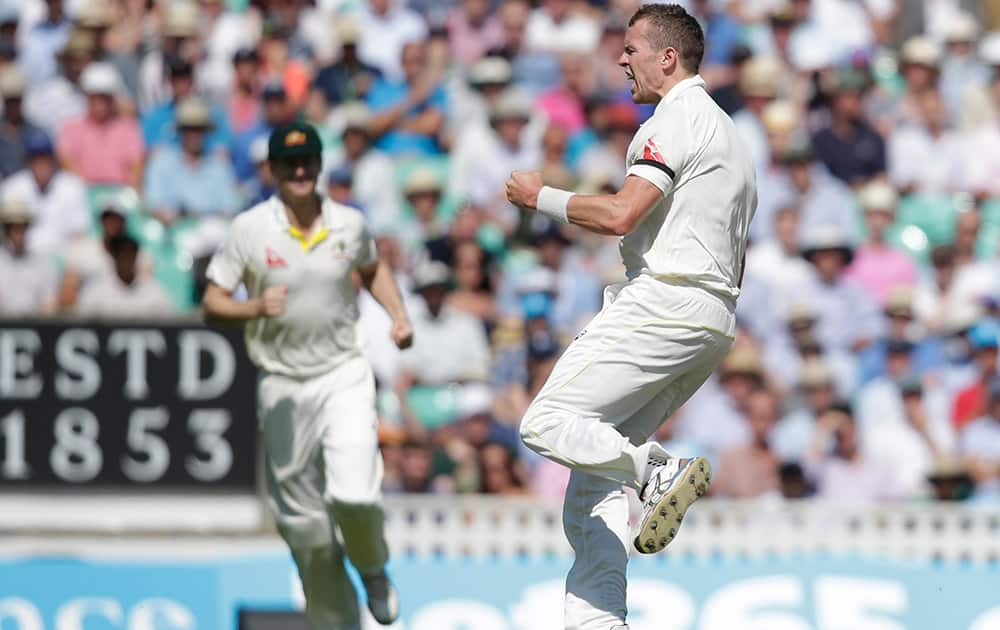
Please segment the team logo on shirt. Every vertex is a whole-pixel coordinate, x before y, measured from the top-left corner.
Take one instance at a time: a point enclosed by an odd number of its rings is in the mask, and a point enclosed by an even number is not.
[[[269,246],[266,250],[266,265],[269,267],[283,267],[288,265],[285,260],[273,250]]]
[[[347,249],[347,245],[345,241],[342,240],[337,242],[334,246],[334,257],[341,259],[347,259],[351,258],[351,253]]]
[[[645,145],[642,159],[655,161],[661,164],[666,164],[666,162],[653,140],[650,137],[647,141]]]

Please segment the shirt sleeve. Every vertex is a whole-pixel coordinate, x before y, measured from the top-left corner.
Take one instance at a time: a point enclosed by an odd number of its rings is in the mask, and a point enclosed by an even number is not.
[[[221,249],[212,257],[206,273],[208,279],[228,291],[234,291],[238,286],[243,276],[244,271],[247,265],[247,258],[244,245],[241,240],[238,222],[234,222],[226,239]]]
[[[670,191],[677,175],[686,165],[689,142],[686,131],[682,126],[682,116],[662,116],[653,123],[655,129],[645,140],[642,146],[638,149],[636,159],[628,169],[627,175],[635,175],[650,182],[660,190],[663,195],[667,195]]]
[[[377,254],[374,240],[366,224],[362,224],[359,237],[359,244],[357,252],[354,258],[354,267],[365,267],[375,263],[377,260]]]

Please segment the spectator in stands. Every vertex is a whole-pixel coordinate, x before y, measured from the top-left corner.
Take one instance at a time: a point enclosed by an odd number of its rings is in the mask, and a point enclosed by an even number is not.
[[[963,501],[969,498],[975,487],[975,482],[969,472],[968,468],[957,455],[938,459],[928,477],[928,482],[932,489],[932,498],[938,501]]]
[[[959,10],[954,12],[944,25],[944,40],[945,52],[941,67],[939,85],[941,94],[944,98],[948,117],[952,120],[958,120],[964,106],[969,99],[971,92],[989,82],[989,68],[976,55],[975,45],[979,35],[979,22],[970,12]]]
[[[824,500],[843,501],[873,501],[897,497],[892,469],[880,460],[864,454],[860,448],[858,430],[850,407],[843,404],[836,404],[820,416],[817,422],[817,430],[803,465],[807,475],[816,486],[816,496]]]
[[[802,362],[799,372],[798,395],[800,402],[775,425],[769,436],[769,443],[777,458],[784,462],[801,462],[813,442],[818,418],[831,408],[836,401],[833,374],[825,362],[819,358],[813,358]]]
[[[402,354],[402,369],[395,386],[404,408],[404,414],[408,414],[413,422],[417,421],[406,403],[408,391],[415,385],[441,386],[451,383],[487,381],[489,372],[489,345],[481,324],[476,318],[449,307],[447,301],[450,272],[444,263],[428,261],[417,267],[414,272],[414,289],[420,294],[426,306],[426,312],[414,314],[414,346]]]
[[[262,137],[267,139],[275,127],[295,121],[297,113],[290,103],[285,90],[281,84],[273,82],[266,82],[261,91],[261,98],[263,103],[261,119],[257,121],[247,130],[233,138],[233,145],[231,149],[231,158],[237,176],[242,182],[254,176],[256,169],[250,151],[255,141]]]
[[[948,124],[945,104],[942,94],[936,90],[929,90],[916,96],[914,102],[917,121],[901,125],[890,137],[888,144],[888,166],[890,180],[905,194],[915,192],[927,195],[943,194],[958,190],[962,187],[966,176],[962,169],[967,161],[968,143]],[[916,164],[934,161],[941,166],[929,172]]]
[[[547,118],[551,125],[562,127],[570,134],[580,131],[586,123],[585,110],[585,103],[597,93],[598,88],[595,69],[589,57],[569,51],[561,56],[560,61],[562,83],[542,94],[535,105]]]
[[[512,171],[536,169],[541,161],[541,148],[538,142],[526,136],[525,130],[531,117],[531,101],[527,95],[513,89],[502,94],[489,111],[489,126],[470,126],[461,132],[451,158],[451,178],[454,193],[461,198],[469,200],[478,205],[489,208],[496,208],[507,203],[503,195],[504,184]]]
[[[369,0],[362,8],[360,19],[360,28],[362,35],[358,48],[358,55],[361,61],[378,69],[389,80],[395,82],[403,79],[406,71],[400,64],[404,46],[409,43],[425,40],[428,34],[428,27],[418,13],[406,7],[406,3],[396,0]]]
[[[936,336],[927,335],[922,325],[915,321],[913,302],[913,291],[908,287],[899,286],[890,291],[885,307],[885,317],[887,324],[887,335],[871,344],[858,356],[859,372],[859,384],[863,384],[886,373],[887,349],[888,339],[906,339],[914,344],[912,356],[914,374],[922,377],[933,373],[943,366],[945,360],[941,342]]]
[[[892,289],[899,287],[912,287],[917,279],[917,268],[912,260],[887,242],[887,231],[894,221],[898,197],[892,186],[881,180],[875,180],[863,186],[858,195],[867,228],[867,241],[857,248],[851,265],[845,270],[844,275],[867,291],[868,295],[882,305],[886,303]]]
[[[496,322],[498,314],[490,270],[490,258],[483,248],[474,240],[464,240],[455,244],[451,263],[452,275],[455,280],[455,288],[449,296],[448,303],[454,309],[475,316],[489,328]]]
[[[964,182],[965,188],[980,198],[991,197],[1000,197],[1000,179],[994,175],[1000,171],[1000,116],[995,113],[973,130],[968,153],[971,159],[965,161],[967,173]],[[994,113],[1000,111],[1000,65],[993,66],[992,77],[989,85],[990,99]],[[998,61],[1000,61],[1000,39],[997,40]]]
[[[814,279],[797,290],[796,298],[813,305],[819,316],[816,332],[824,348],[831,350],[860,350],[877,337],[882,329],[881,315],[875,301],[869,297],[861,287],[843,274],[853,257],[853,248],[838,227],[829,225],[819,225],[809,232],[803,242],[803,257],[812,264],[816,272]]]
[[[600,38],[601,28],[598,22],[589,15],[576,10],[571,0],[542,0],[532,12],[527,24],[526,39],[525,45],[529,50],[553,53],[569,53],[577,55],[595,50]]]
[[[114,264],[114,275],[104,275],[83,286],[74,312],[81,318],[116,321],[170,318],[175,315],[175,310],[163,288],[152,278],[141,273],[138,242],[126,235],[119,235],[109,239],[108,248]]]
[[[462,64],[469,65],[479,60],[490,50],[503,44],[503,30],[499,19],[491,13],[489,0],[461,0],[449,14],[446,23],[452,56]]]
[[[483,222],[484,211],[471,204],[464,204],[458,210],[452,221],[447,233],[424,242],[424,248],[428,257],[432,260],[440,261],[450,266],[454,265],[456,250],[461,244],[467,241],[476,241]]]
[[[460,90],[455,90],[449,120],[450,133],[460,140],[463,130],[472,127],[487,127],[489,123],[489,115],[502,94],[506,93],[512,84],[512,68],[507,60],[499,56],[488,56],[477,61],[469,67],[466,76],[466,82]]]
[[[966,425],[961,431],[960,450],[967,463],[968,469],[975,480],[977,495],[996,500],[1000,495],[1000,379],[995,378],[988,384],[988,401],[984,415]]]
[[[175,124],[180,136],[180,147],[164,147],[155,153],[149,163],[145,179],[147,204],[158,219],[168,225],[186,216],[198,217],[233,214],[241,207],[235,176],[228,160],[217,154],[207,153],[207,136],[214,129],[210,111],[206,103],[197,97],[189,97],[176,105]]]
[[[711,452],[720,453],[747,444],[751,439],[751,433],[746,417],[750,397],[753,392],[765,386],[765,371],[756,348],[741,344],[733,348],[720,365],[717,381],[711,379],[691,398],[678,415],[675,433],[675,438],[703,445]],[[702,420],[707,417],[713,418],[713,423],[706,423]]]
[[[36,133],[44,133],[41,129],[25,119],[22,105],[26,87],[26,79],[17,66],[11,65],[0,69],[0,96],[3,100],[2,115],[0,122],[0,179],[7,177],[23,168],[25,164],[25,150],[24,146],[26,138]]]
[[[148,111],[141,119],[145,144],[150,151],[166,147],[181,147],[181,129],[177,126],[177,112],[179,104],[195,96],[194,67],[188,62],[181,59],[169,59],[166,64],[171,97]],[[220,107],[206,103],[211,121],[211,131],[205,138],[206,149],[224,151],[231,141],[226,112]]]
[[[68,121],[59,132],[56,143],[58,156],[64,168],[78,175],[88,184],[122,185],[140,189],[142,175],[144,146],[139,126],[134,117],[120,110],[115,99],[122,94],[124,88],[116,69],[108,63],[93,63],[86,68],[81,76],[80,85],[87,98],[87,112],[82,116]]]
[[[116,19],[120,18],[117,6],[107,2],[95,1],[83,3],[74,15],[75,27],[88,31],[93,35],[95,44],[95,60],[112,66],[118,74],[121,85],[120,98],[130,103],[136,102],[139,91],[139,60],[137,54],[138,39],[134,40],[132,50],[127,46],[120,46],[111,32],[116,25]]]
[[[770,435],[777,421],[778,409],[778,402],[774,394],[765,389],[757,389],[750,394],[747,400],[747,421],[750,432],[750,442],[725,451],[720,454],[717,472],[711,488],[713,495],[736,498],[751,498],[778,494],[779,488],[778,459],[770,447]]]
[[[526,474],[509,447],[500,443],[492,442],[483,446],[478,453],[480,465],[482,485],[481,491],[487,494],[504,495],[523,495],[526,491],[524,480]]]
[[[740,68],[739,91],[744,106],[732,115],[733,122],[751,154],[759,177],[765,172],[771,159],[766,132],[761,119],[764,109],[778,97],[782,66],[776,58],[764,56],[756,56],[745,62]]]
[[[407,493],[424,493],[432,491],[433,458],[429,445],[423,440],[411,438],[403,443],[398,472],[399,480],[399,491]],[[392,488],[387,488],[386,491],[392,491]]]
[[[867,88],[865,76],[855,70],[842,70],[837,73],[834,91],[831,97],[829,124],[818,132],[813,139],[817,155],[832,175],[854,188],[886,171],[886,151],[884,141],[866,119],[864,109],[864,95]]]
[[[262,28],[261,39],[258,45],[260,56],[260,73],[268,80],[278,83],[283,86],[290,102],[296,107],[303,105],[309,91],[310,81],[308,68],[302,58],[294,53],[291,26],[283,23],[271,15],[265,19]]]
[[[199,63],[199,54],[203,49],[199,37],[206,23],[202,20],[208,18],[200,10],[199,3],[184,0],[177,2],[173,2],[165,7],[159,46],[145,55],[139,69],[139,95],[138,102],[142,111],[148,111],[165,102],[182,95],[173,95],[170,79],[170,65],[184,63],[204,69]]]
[[[950,309],[955,306],[955,301],[952,297],[955,284],[956,268],[956,249],[952,244],[936,246],[931,252],[930,259],[932,272],[918,282],[914,294],[914,312],[917,320],[931,331],[939,330],[944,323]]]
[[[20,66],[31,79],[32,83],[38,83],[54,76],[57,72],[56,57],[66,44],[73,26],[64,9],[64,0],[45,0],[45,16],[30,28],[24,37],[21,53]]]
[[[985,413],[988,399],[988,390],[998,373],[998,345],[1000,345],[1000,322],[992,319],[985,319],[978,322],[969,330],[968,339],[973,351],[972,355],[979,372],[976,381],[959,391],[955,397],[951,415],[955,428],[960,431],[969,423]]]
[[[6,201],[14,200],[27,206],[33,214],[33,225],[28,237],[29,248],[34,252],[51,254],[61,250],[77,238],[85,234],[92,224],[85,185],[79,177],[59,168],[51,141],[43,131],[34,128],[24,139],[24,149],[26,156],[26,168],[12,175],[3,183],[2,198]]]
[[[99,279],[111,277],[115,275],[115,265],[109,249],[111,241],[115,237],[125,235],[128,211],[119,198],[112,196],[101,201],[99,207],[100,233],[92,236],[88,235],[75,240],[66,248],[63,260],[63,272],[59,292],[59,309],[63,311],[71,310],[76,304],[82,287],[92,283]],[[152,276],[152,261],[141,251],[138,265],[140,276]]]
[[[763,280],[776,291],[785,292],[808,281],[813,271],[809,264],[802,258],[799,243],[800,221],[800,211],[795,205],[787,205],[777,210],[774,221],[773,238],[752,244],[747,252],[746,272]]]
[[[942,59],[942,52],[938,43],[925,35],[915,35],[904,42],[900,54],[900,73],[905,82],[905,90],[894,105],[888,124],[892,125],[891,129],[895,131],[898,126],[907,123],[919,124],[920,120],[918,100],[926,93],[937,89],[940,75],[940,66]]]
[[[0,289],[0,317],[28,317],[51,314],[56,307],[56,271],[50,256],[31,253],[27,246],[27,234],[30,230],[33,215],[28,207],[20,203],[4,201],[0,214],[0,225],[4,239],[0,245]]]
[[[358,23],[350,18],[343,18],[337,22],[337,37],[341,47],[339,58],[334,62],[320,69],[313,80],[313,88],[322,93],[327,103],[332,106],[353,101],[364,101],[372,87],[382,74],[380,70],[374,66],[364,63],[358,56],[358,43],[362,36]]]
[[[353,176],[353,169],[348,165],[344,165],[326,172],[323,177],[327,194],[332,200],[340,204],[364,210],[353,198],[351,191]]]
[[[370,111],[363,103],[355,101],[344,105],[339,112],[344,122],[342,138],[343,151],[330,158],[328,166],[332,169],[344,166],[350,167],[353,173],[352,197],[365,212],[369,225],[376,231],[399,225],[401,217],[400,195],[395,186],[386,185],[386,175],[395,172],[393,162],[385,153],[373,147],[371,132],[372,116]]]
[[[403,46],[401,55],[403,79],[398,81],[386,77],[377,81],[368,95],[367,101],[374,114],[371,124],[372,133],[376,140],[376,147],[395,157],[406,156],[431,156],[439,154],[441,149],[440,141],[448,106],[446,93],[440,83],[440,77],[433,75],[427,67],[427,45],[421,41],[412,41]]]
[[[407,219],[402,227],[404,234],[404,241],[411,252],[418,252],[427,241],[436,239],[445,234],[447,228],[442,211],[442,203],[444,196],[444,188],[439,174],[429,167],[417,167],[406,178],[402,191],[413,218]]]
[[[259,73],[260,61],[257,51],[251,48],[244,48],[239,50],[234,54],[232,63],[233,69],[233,86],[228,101],[227,115],[233,134],[241,134],[251,128],[261,117],[261,82]]]
[[[248,208],[271,197],[277,190],[277,186],[267,158],[268,148],[268,137],[262,135],[251,144],[249,152],[250,160],[255,170],[255,175],[240,184],[241,196],[244,200],[243,207]]]
[[[26,93],[23,106],[27,119],[42,128],[51,136],[57,133],[67,121],[83,114],[86,107],[86,100],[79,84],[83,70],[90,64],[94,57],[96,45],[92,34],[85,30],[73,29],[57,58],[58,74],[32,86]]]

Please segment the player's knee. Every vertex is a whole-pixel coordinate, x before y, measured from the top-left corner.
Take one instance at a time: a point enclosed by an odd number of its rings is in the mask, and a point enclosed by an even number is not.
[[[311,549],[329,546],[333,538],[328,519],[323,515],[312,516],[294,515],[277,515],[275,519],[276,528],[281,536],[292,549]]]

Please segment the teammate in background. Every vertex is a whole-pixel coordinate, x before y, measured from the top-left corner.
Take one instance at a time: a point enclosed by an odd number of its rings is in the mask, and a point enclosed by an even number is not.
[[[521,422],[521,437],[532,450],[573,469],[564,505],[564,528],[577,557],[566,581],[565,625],[575,630],[621,630],[625,626],[628,505],[623,484],[639,489],[644,511],[633,544],[640,553],[655,553],[671,542],[688,507],[709,488],[711,469],[705,458],[676,459],[649,438],[664,420],[676,411],[703,383],[728,352],[735,333],[735,307],[740,285],[748,228],[757,204],[753,164],[729,117],[712,101],[698,72],[704,49],[703,33],[696,20],[677,5],[649,4],[640,8],[630,20],[619,65],[624,68],[635,103],[658,103],[654,113],[638,130],[627,152],[627,176],[620,192],[608,195],[580,195],[544,186],[538,172],[515,172],[506,183],[510,202],[597,233],[622,236],[620,246],[628,281],[607,287],[603,309],[566,350]]]
[[[412,344],[412,329],[390,268],[377,260],[374,243],[359,212],[319,195],[316,188],[321,166],[321,142],[315,130],[307,124],[278,127],[269,139],[268,160],[278,184],[278,194],[235,217],[227,242],[210,262],[203,308],[208,319],[245,323],[248,355],[259,368],[258,409],[265,449],[267,487],[278,528],[291,550],[305,591],[307,624],[312,630],[361,629],[357,595],[345,569],[344,554],[361,574],[369,609],[376,620],[386,626],[398,618],[398,597],[384,570],[388,554],[383,532],[383,512],[380,504],[383,464],[377,443],[374,380],[371,368],[361,354],[355,332],[358,315],[352,272],[357,270],[364,285],[391,316],[391,338],[400,349]],[[250,299],[237,302],[232,294],[242,282],[248,290]],[[337,528],[344,544],[338,544]]]

